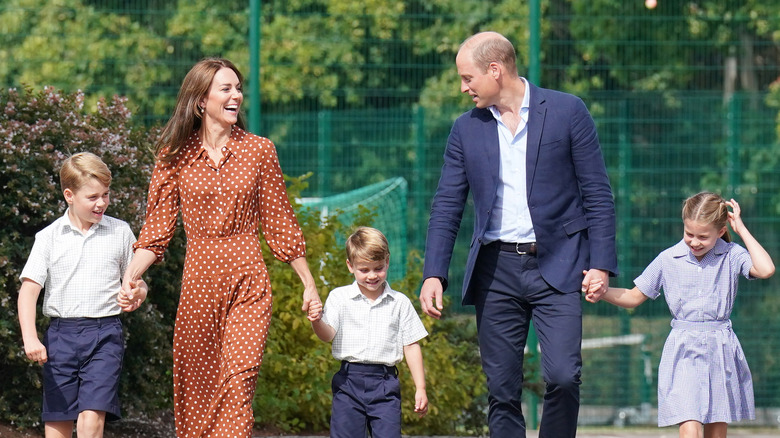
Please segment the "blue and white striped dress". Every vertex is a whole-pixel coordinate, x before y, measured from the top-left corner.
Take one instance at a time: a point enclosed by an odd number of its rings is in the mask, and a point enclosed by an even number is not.
[[[661,252],[634,282],[638,289],[651,299],[657,299],[662,288],[673,319],[671,331],[665,343],[658,374],[658,426],[668,426],[691,420],[703,423],[730,422],[755,418],[754,398],[751,374],[740,343],[731,326],[730,317],[737,291],[737,284],[740,275],[750,279],[749,272],[752,266],[750,255],[744,247],[719,239],[713,248],[699,262],[683,241]]]

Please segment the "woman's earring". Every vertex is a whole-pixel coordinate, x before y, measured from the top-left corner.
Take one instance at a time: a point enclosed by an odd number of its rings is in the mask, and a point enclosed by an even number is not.
[[[201,106],[198,106],[198,108],[201,114],[203,114],[204,110],[205,109]]]

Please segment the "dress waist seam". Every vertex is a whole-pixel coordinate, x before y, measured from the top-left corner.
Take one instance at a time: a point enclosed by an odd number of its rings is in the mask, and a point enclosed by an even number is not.
[[[242,233],[240,234],[235,234],[228,236],[202,237],[187,237],[188,243],[201,244],[209,244],[211,243],[218,244],[222,242],[234,240],[241,240],[249,238],[259,238],[257,233]]]
[[[721,320],[699,321],[690,321],[674,319],[671,322],[671,327],[675,329],[698,331],[705,331],[724,330],[731,329],[732,325],[731,320]]]

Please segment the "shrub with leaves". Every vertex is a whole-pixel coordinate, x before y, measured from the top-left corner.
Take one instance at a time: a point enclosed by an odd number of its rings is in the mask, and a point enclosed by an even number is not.
[[[149,149],[159,131],[134,124],[122,98],[98,102],[96,109],[87,110],[83,93],[65,94],[47,87],[41,91],[11,89],[0,92],[0,163],[5,171],[0,176],[0,218],[5,228],[0,237],[0,367],[4,374],[0,381],[0,421],[9,421],[21,426],[39,425],[41,396],[40,366],[27,361],[22,348],[16,306],[20,274],[32,247],[35,233],[63,214],[66,208],[59,185],[58,171],[65,156],[86,150],[102,157],[113,173],[109,214],[127,221],[137,234],[142,224],[149,179],[154,159]],[[328,430],[331,401],[330,379],[340,364],[332,358],[330,345],[316,338],[302,309],[302,290],[299,278],[289,266],[274,259],[266,248],[265,255],[274,295],[273,317],[254,404],[256,422],[291,434],[302,431],[320,432]],[[485,389],[478,358],[475,323],[471,317],[450,317],[437,322],[422,316],[430,335],[421,342],[425,363],[430,412],[422,420],[413,413],[414,385],[405,362],[399,363],[405,434],[484,434]],[[150,286],[150,296],[140,310],[123,315],[127,343],[120,392],[125,417],[142,417],[172,408],[171,341],[184,257],[184,233],[179,229],[167,251],[165,262],[150,269],[145,277]],[[371,225],[373,213],[363,209],[353,224],[342,223],[335,217],[323,224],[319,211],[298,207],[298,218],[307,241],[308,261],[316,278],[323,301],[331,289],[354,281],[346,267],[343,241],[357,225]],[[420,285],[419,254],[392,254],[391,263],[408,263],[407,276],[392,287],[407,294],[418,307],[416,292]],[[298,199],[306,184],[306,176],[287,180],[290,198]],[[38,327],[40,335],[47,324],[39,309]]]
[[[134,126],[124,98],[115,97],[112,101],[99,100],[95,108],[85,108],[84,93],[64,94],[48,86],[41,91],[9,89],[0,91],[0,165],[4,169],[0,176],[0,220],[4,230],[0,237],[0,368],[4,371],[0,383],[0,419],[22,426],[37,425],[40,420],[40,405],[42,396],[41,367],[27,360],[23,350],[17,315],[17,296],[20,283],[19,276],[32,247],[35,234],[64,213],[66,206],[59,184],[59,167],[67,156],[84,151],[92,152],[101,157],[112,171],[111,198],[108,214],[127,221],[137,235],[143,219],[146,194],[154,156],[148,151],[157,130]],[[170,327],[154,304],[155,300],[179,291],[150,280],[150,298],[140,310],[123,316],[127,345],[120,397],[125,411],[140,411],[159,407],[169,403],[171,390],[170,379],[165,373],[170,369]],[[39,307],[37,326],[40,337],[48,324]]]
[[[318,340],[301,308],[303,291],[299,278],[289,266],[275,260],[264,251],[273,290],[274,311],[254,404],[255,419],[260,425],[271,426],[286,433],[310,432],[316,433],[328,431],[331,403],[331,378],[341,365],[331,356],[331,344]],[[406,435],[442,435],[483,433],[482,426],[485,421],[485,384],[480,367],[476,339],[476,327],[472,317],[451,317],[435,322],[426,316],[421,317],[430,335],[421,341],[426,372],[427,392],[430,404],[430,413],[421,419],[413,412],[415,387],[405,361],[398,364],[402,390],[403,429]],[[325,301],[330,290],[354,281],[345,264],[344,240],[358,225],[372,226],[373,212],[363,209],[354,222],[346,224],[339,221],[336,214],[323,224],[319,212],[298,207],[298,219],[306,238],[308,263],[317,281],[321,299]],[[421,315],[416,295],[421,279],[421,261],[418,254],[391,255],[391,263],[408,263],[407,276],[391,286],[408,295]],[[288,193],[294,201],[306,185],[304,178],[288,179]]]

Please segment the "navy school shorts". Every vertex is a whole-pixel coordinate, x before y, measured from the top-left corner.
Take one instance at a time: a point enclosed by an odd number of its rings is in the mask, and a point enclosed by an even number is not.
[[[333,395],[330,430],[330,438],[364,438],[370,434],[372,438],[401,438],[401,394],[397,368],[383,365],[342,362],[341,369],[332,378],[332,391]]]
[[[52,318],[49,327],[44,336],[43,343],[47,350],[48,360],[43,366],[43,399],[42,422],[51,422],[76,420],[80,412],[85,410],[106,411],[106,420],[115,420],[121,417],[118,394],[120,375],[124,351],[124,345],[121,321],[117,315],[103,318]]]

